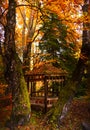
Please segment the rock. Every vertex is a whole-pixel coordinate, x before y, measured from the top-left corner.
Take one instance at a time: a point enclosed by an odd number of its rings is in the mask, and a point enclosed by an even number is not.
[[[90,124],[86,123],[87,122],[82,122],[82,130],[90,130]]]

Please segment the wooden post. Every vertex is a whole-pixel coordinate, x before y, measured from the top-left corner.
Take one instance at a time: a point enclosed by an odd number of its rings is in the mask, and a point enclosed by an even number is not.
[[[29,75],[27,78],[27,87],[29,93]]]
[[[31,83],[31,94],[30,94],[32,98],[32,91],[33,93],[32,89],[33,85],[32,84],[32,80]]]
[[[45,89],[44,94],[45,92],[44,97],[45,95],[44,99],[45,111],[46,114],[47,110],[47,102],[48,90],[48,83],[46,77],[44,79],[44,91]]]

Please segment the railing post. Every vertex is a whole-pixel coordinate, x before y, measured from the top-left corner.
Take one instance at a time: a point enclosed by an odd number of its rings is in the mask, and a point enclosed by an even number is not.
[[[45,89],[44,94],[45,97],[44,98],[45,112],[46,114],[47,110],[47,102],[48,90],[48,83],[46,77],[44,79],[44,91]]]
[[[29,93],[29,75],[27,78],[27,87]]]

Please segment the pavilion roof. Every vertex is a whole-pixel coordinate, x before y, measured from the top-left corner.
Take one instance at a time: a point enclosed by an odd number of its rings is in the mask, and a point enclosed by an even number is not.
[[[26,73],[28,74],[25,75],[38,75],[36,74],[40,75],[38,74],[45,75],[66,75],[66,71],[60,68],[58,68],[54,66],[51,64],[45,64],[41,65]]]

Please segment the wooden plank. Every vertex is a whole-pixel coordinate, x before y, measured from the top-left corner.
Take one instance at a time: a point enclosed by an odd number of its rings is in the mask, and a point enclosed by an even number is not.
[[[48,103],[47,108],[51,108],[53,105],[54,104],[49,104]]]
[[[38,103],[39,104],[35,103],[31,103],[31,105],[43,107],[44,109],[45,105],[44,104]],[[48,104],[47,107],[48,108],[52,107],[53,104]]]
[[[38,100],[41,99],[39,100],[44,100],[44,97],[32,97],[29,99],[34,100]]]
[[[39,104],[35,103],[31,103],[31,105],[39,106],[44,107],[44,104],[38,103]]]
[[[27,87],[29,93],[29,77],[27,77]]]
[[[39,106],[44,108],[45,109],[45,106],[44,97],[31,97],[31,105],[35,106]],[[58,100],[58,97],[53,98],[49,97],[48,99],[47,97],[47,102],[46,106],[47,104],[46,108],[47,107],[46,110],[48,109],[47,108],[51,108],[54,103]],[[46,112],[46,111],[45,111],[45,112]]]
[[[48,100],[51,101],[49,100],[53,101],[57,101],[58,99],[58,97],[54,97],[56,98],[47,98],[47,100]]]
[[[45,114],[47,111],[47,102],[48,90],[48,83],[46,77],[44,80],[44,89],[45,93],[44,91],[45,95],[45,99],[44,101],[45,107]]]

